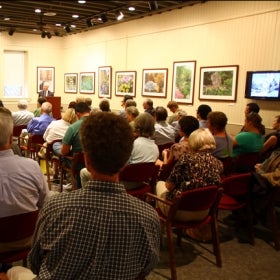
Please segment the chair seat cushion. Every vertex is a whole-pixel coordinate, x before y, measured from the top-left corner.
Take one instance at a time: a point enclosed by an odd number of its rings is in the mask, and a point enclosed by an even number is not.
[[[223,194],[218,207],[219,209],[232,210],[239,209],[245,206],[246,204],[245,202],[236,200],[232,197],[225,194]]]

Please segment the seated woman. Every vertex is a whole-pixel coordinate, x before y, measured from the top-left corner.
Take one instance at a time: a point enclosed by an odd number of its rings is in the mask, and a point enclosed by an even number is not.
[[[276,115],[272,125],[272,129],[275,130],[274,132],[270,133],[264,137],[264,142],[263,147],[261,151],[262,154],[262,158],[265,159],[269,157],[273,150],[280,148],[280,115]]]
[[[227,118],[225,114],[222,112],[216,111],[214,111],[207,114],[207,126],[208,128],[211,132],[214,137],[216,144],[216,148],[212,153],[212,155],[220,159],[226,158],[231,156],[232,155],[233,145],[231,136],[227,134],[226,129],[227,122]]]
[[[138,109],[134,106],[130,106],[125,108],[126,117],[129,123],[133,130],[134,135],[136,136],[135,133],[135,129],[134,124],[135,126],[135,121],[136,117],[140,114],[139,113]]]
[[[259,115],[258,113],[252,112],[248,114],[247,114],[245,118],[244,128],[245,130],[236,135],[232,140],[233,140],[233,157],[235,157],[241,154],[260,152],[263,146],[263,136],[265,132],[265,128],[263,124],[262,123],[262,119]]]
[[[176,143],[172,145],[170,149],[165,149],[162,151],[162,155],[163,161],[158,160],[157,163],[159,165],[165,164],[167,165],[171,165],[175,163],[180,157],[183,154],[189,150],[188,141],[189,135],[195,130],[199,128],[199,123],[197,119],[195,117],[191,116],[183,116],[179,121],[179,132],[181,140],[179,143]]]
[[[211,154],[211,153],[216,147],[214,138],[209,130],[204,128],[199,128],[190,134],[188,141],[190,151],[183,154],[175,165],[170,175],[166,181],[159,181],[156,186],[156,195],[167,200],[171,200],[180,193],[192,189],[204,187],[210,185],[220,185],[221,181],[220,175],[223,170],[223,166],[221,162]],[[182,221],[191,220],[199,220],[203,218],[208,214],[208,210],[204,211],[195,212],[183,211],[178,211],[175,218]],[[163,203],[159,203],[158,205],[165,215],[167,214],[169,207]]]

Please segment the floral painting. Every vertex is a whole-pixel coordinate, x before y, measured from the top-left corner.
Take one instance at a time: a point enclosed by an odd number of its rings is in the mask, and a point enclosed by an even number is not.
[[[118,96],[129,95],[135,97],[136,81],[136,71],[118,71],[117,73],[116,71],[116,76],[115,80],[116,84],[115,83],[116,95]]]
[[[112,73],[112,68],[113,67],[109,66],[98,67],[98,81],[99,97],[104,98],[111,98],[111,91]]]
[[[81,73],[80,74],[80,93],[94,93],[95,83],[95,73],[93,72],[83,72]]]

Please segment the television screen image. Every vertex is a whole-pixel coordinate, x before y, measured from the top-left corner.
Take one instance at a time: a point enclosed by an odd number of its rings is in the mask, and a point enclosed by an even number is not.
[[[245,97],[248,98],[254,99],[275,100],[280,100],[280,92],[279,88],[280,80],[280,71],[257,71],[255,72],[247,72],[247,76],[245,93]]]

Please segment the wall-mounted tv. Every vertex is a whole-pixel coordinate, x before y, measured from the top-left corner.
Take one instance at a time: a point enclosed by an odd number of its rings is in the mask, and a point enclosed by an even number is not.
[[[268,100],[279,100],[280,102],[280,70],[278,71],[249,71],[247,72],[245,92],[245,98],[253,99]]]

